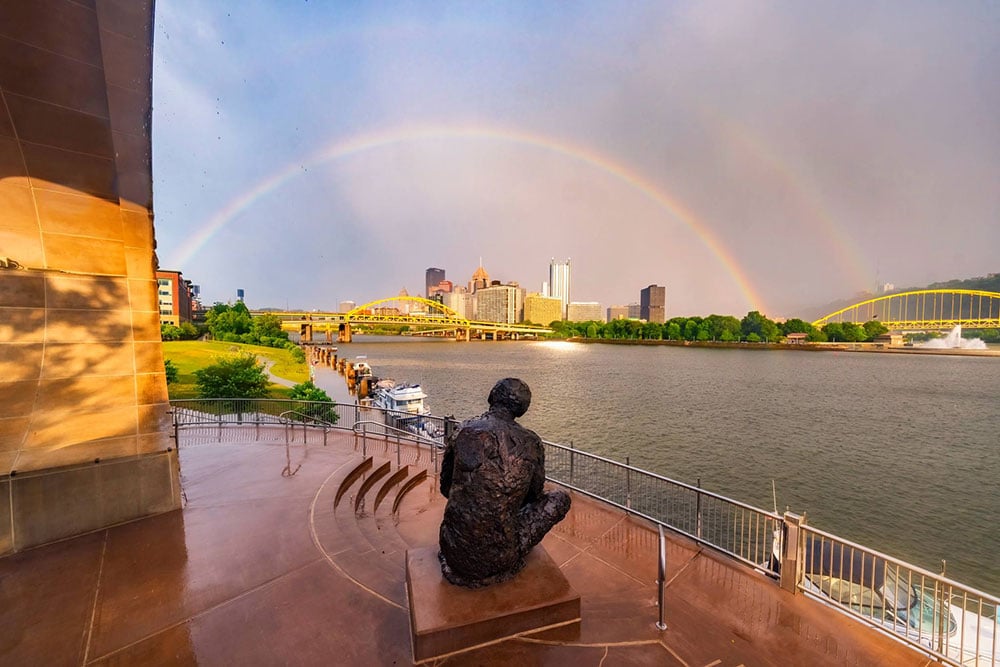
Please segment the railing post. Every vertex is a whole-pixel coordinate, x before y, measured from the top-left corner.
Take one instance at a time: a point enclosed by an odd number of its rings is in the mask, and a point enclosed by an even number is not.
[[[363,424],[362,433],[362,453],[363,457],[367,457],[367,424]]]
[[[666,549],[664,533],[662,524],[658,524],[658,544],[659,548],[658,567],[658,608],[659,614],[656,626],[658,630],[662,631],[667,629],[664,619],[665,610],[664,599],[664,592],[666,572]]]
[[[700,491],[701,487],[701,480],[699,476],[697,479],[697,486],[699,490],[696,495],[696,534],[698,539],[702,539],[702,514],[701,505],[702,495]]]
[[[630,457],[626,456],[626,508],[631,510],[631,476]]]
[[[570,456],[569,477],[570,485],[574,487],[574,478],[575,456],[575,449],[572,440],[569,444],[570,450]]]
[[[805,555],[799,528],[806,523],[805,517],[789,512],[785,512],[782,525],[783,539],[780,573],[780,584],[782,588],[794,594],[798,593],[798,586],[801,568],[804,564]]]

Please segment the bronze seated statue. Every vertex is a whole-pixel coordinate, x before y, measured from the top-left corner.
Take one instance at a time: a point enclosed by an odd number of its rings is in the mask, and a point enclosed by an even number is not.
[[[521,380],[508,378],[497,382],[489,396],[489,410],[481,416],[468,420],[447,438],[440,479],[441,492],[448,500],[440,529],[439,552],[443,575],[453,584],[474,588],[501,582],[511,578],[524,567],[526,556],[553,526],[564,518],[570,507],[570,497],[564,490],[544,491],[544,449],[539,435],[514,421],[528,410],[531,398],[530,388]]]

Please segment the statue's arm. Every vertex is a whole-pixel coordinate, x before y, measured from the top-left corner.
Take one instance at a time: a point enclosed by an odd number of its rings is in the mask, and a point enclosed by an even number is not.
[[[440,475],[440,490],[443,496],[447,498],[450,492],[452,482],[455,453],[453,440],[449,440],[446,445],[442,459]]]
[[[536,453],[535,459],[536,463],[533,467],[528,490],[525,501],[532,502],[536,501],[542,497],[544,490],[545,477],[544,454],[544,449],[540,439],[536,436],[535,440],[532,444],[532,448]]]

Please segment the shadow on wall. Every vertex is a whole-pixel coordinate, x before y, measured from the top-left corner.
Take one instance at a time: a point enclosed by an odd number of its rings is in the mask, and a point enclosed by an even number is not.
[[[0,364],[0,473],[29,471],[102,459],[161,451],[170,446],[167,398],[157,311],[133,311],[129,292],[149,288],[148,281],[131,281],[124,277],[74,275],[57,271],[0,269]]]

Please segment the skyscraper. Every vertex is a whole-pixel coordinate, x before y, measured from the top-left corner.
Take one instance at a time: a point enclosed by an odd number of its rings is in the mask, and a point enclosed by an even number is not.
[[[521,322],[523,318],[523,292],[517,285],[509,284],[507,285],[494,285],[477,290],[476,294],[477,300],[477,319],[485,321],[511,324]]]
[[[564,262],[557,262],[553,257],[550,262],[548,288],[549,292],[547,296],[560,299],[562,306],[562,316],[564,320],[566,316],[566,309],[570,300],[570,285],[571,275],[569,258]]]
[[[446,277],[446,273],[444,269],[436,268],[427,268],[425,274],[425,286],[426,288],[423,296],[429,298],[433,289],[442,281],[444,281]]]
[[[648,322],[665,323],[665,298],[666,288],[653,284],[641,290],[640,295],[640,318]]]
[[[480,264],[474,273],[469,283],[468,288],[469,292],[474,293],[479,290],[489,286],[491,281],[488,272],[483,268],[481,258],[480,260]]]

